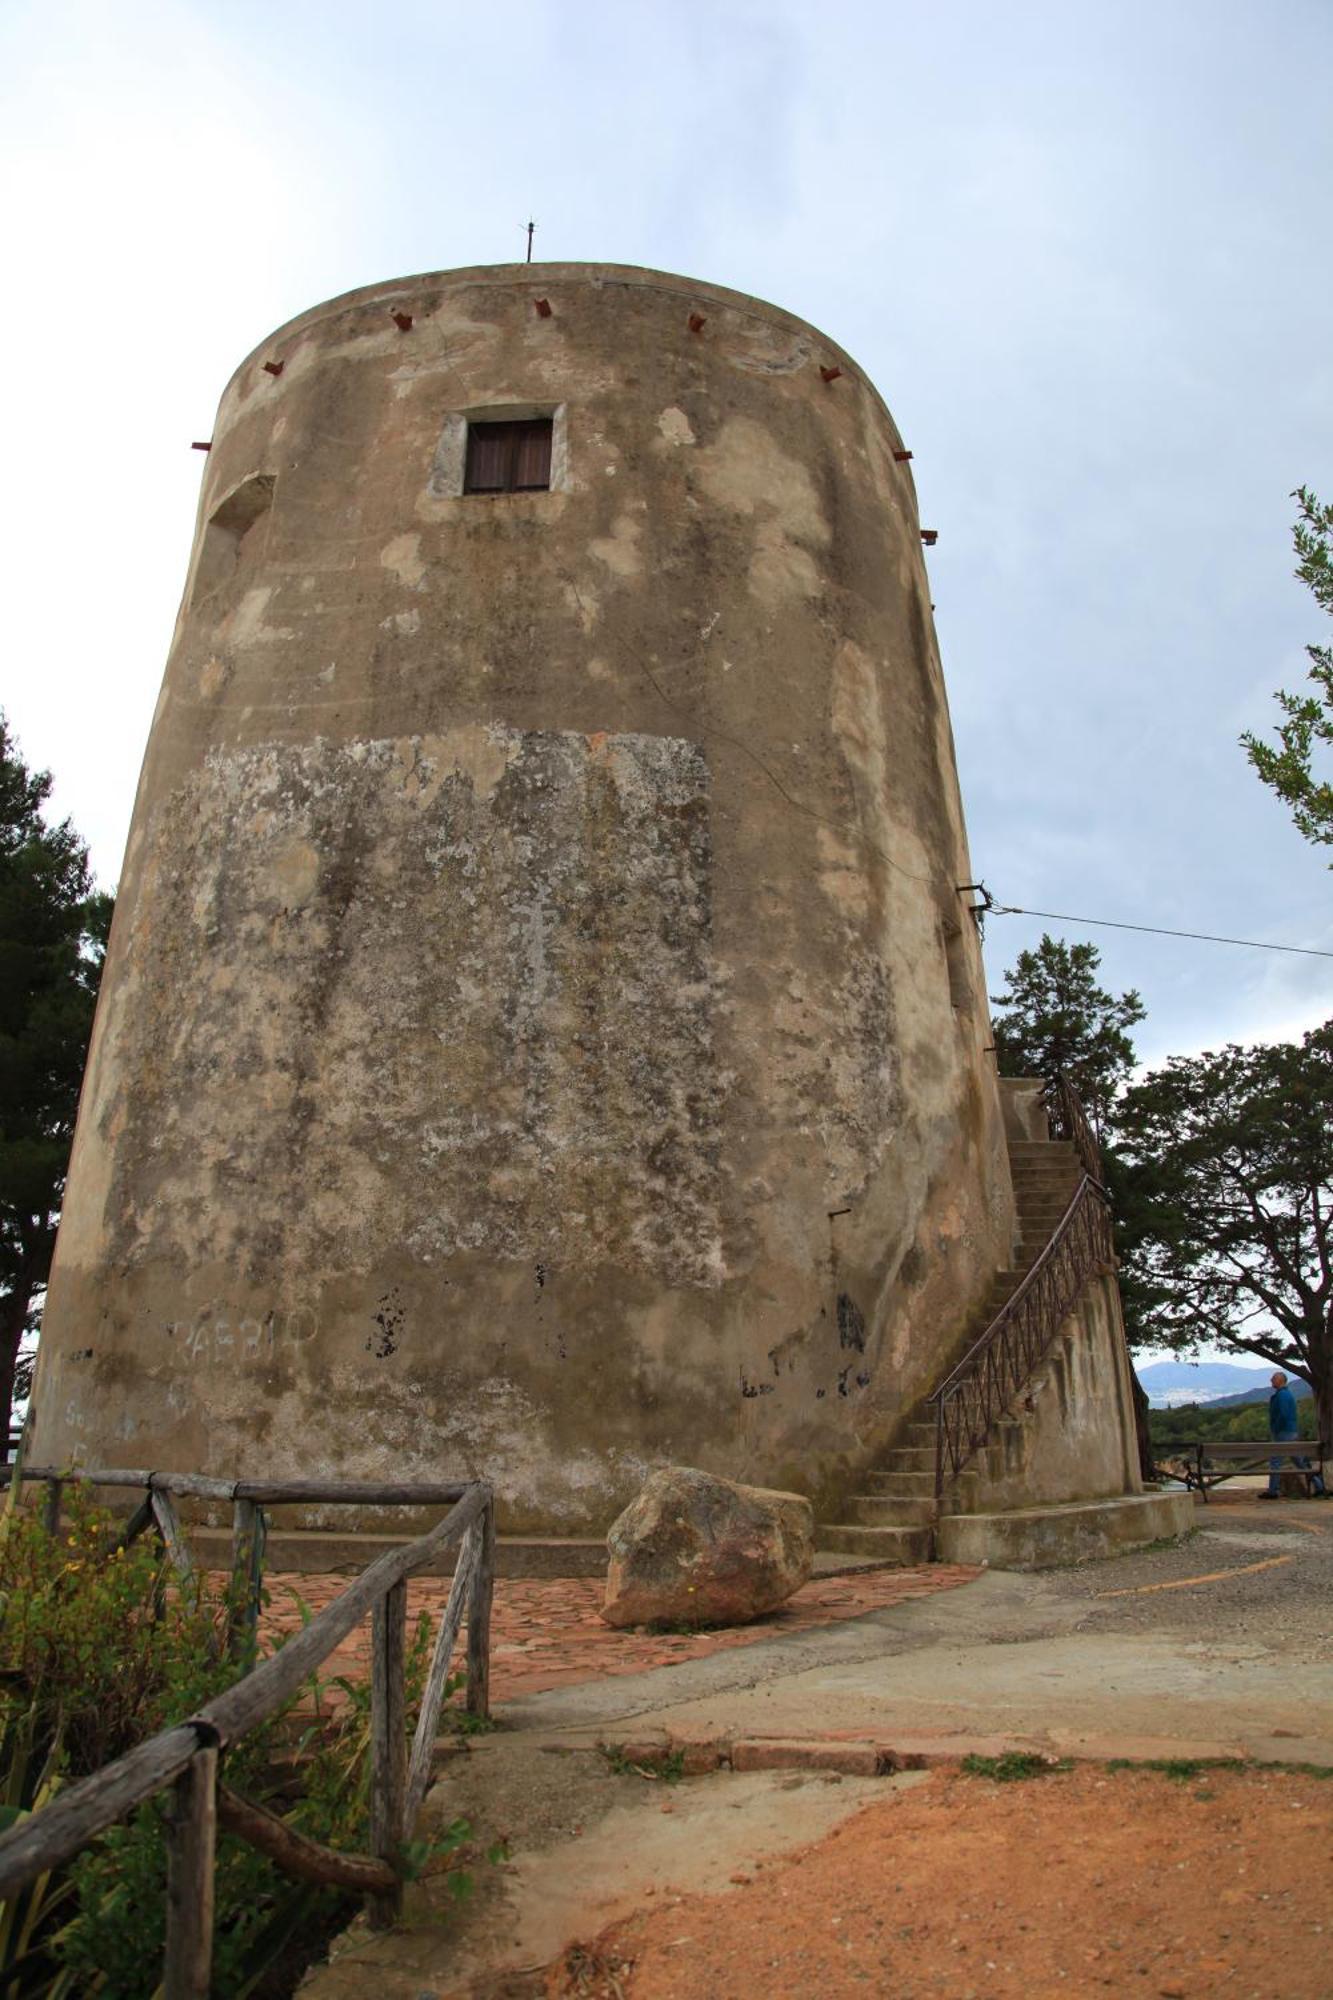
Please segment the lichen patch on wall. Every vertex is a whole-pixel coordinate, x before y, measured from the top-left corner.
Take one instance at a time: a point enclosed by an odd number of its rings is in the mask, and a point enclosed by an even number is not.
[[[469,1250],[593,1271],[605,1262],[679,1284],[713,1286],[719,1279],[718,1173],[720,1089],[714,1061],[709,772],[699,747],[677,738],[518,731],[472,726],[433,737],[215,752],[156,816],[149,876],[131,951],[133,985],[107,1053],[117,1086],[101,1117],[125,1120],[107,1218],[122,1257],[231,1263],[252,1287],[279,1271],[375,1266],[398,1254],[426,1264]]]
[[[830,541],[830,530],[809,471],[801,461],[782,449],[773,433],[752,418],[732,417],[723,424],[716,441],[698,453],[699,474],[711,499],[743,516],[772,514],[787,537],[824,548]]]
[[[417,533],[404,533],[393,538],[380,552],[380,565],[393,572],[405,586],[416,590],[425,575],[425,566],[420,553],[421,536]]]
[[[642,560],[637,546],[642,527],[641,519],[626,511],[617,516],[610,536],[592,540],[589,546],[593,557],[620,578],[630,578],[639,575],[642,569]]]
[[[691,446],[696,442],[694,430],[686,413],[673,404],[662,411],[657,420],[657,429],[664,444],[670,447]]]

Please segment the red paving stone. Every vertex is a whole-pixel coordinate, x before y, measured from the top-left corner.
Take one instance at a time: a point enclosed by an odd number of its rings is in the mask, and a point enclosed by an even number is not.
[[[495,1702],[610,1675],[627,1674],[698,1659],[764,1639],[814,1630],[912,1599],[965,1585],[981,1573],[976,1567],[934,1564],[923,1567],[874,1570],[812,1580],[775,1613],[742,1627],[677,1634],[611,1629],[597,1615],[605,1587],[600,1579],[497,1579],[493,1608],[491,1690]],[[345,1576],[278,1573],[267,1578],[270,1601],[261,1629],[268,1638],[300,1629],[303,1604],[317,1614],[348,1584]],[[321,1675],[367,1673],[369,1666],[369,1620],[332,1653]],[[448,1594],[448,1578],[421,1578],[409,1583],[409,1624],[426,1610],[436,1626]]]

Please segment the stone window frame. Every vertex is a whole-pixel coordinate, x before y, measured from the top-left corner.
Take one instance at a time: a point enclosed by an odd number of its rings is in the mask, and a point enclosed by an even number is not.
[[[428,486],[430,498],[497,502],[540,501],[544,494],[571,490],[567,429],[567,405],[562,402],[496,402],[471,406],[452,412],[445,418],[432,463]],[[525,421],[547,418],[552,424],[550,479],[548,488],[510,492],[464,493],[469,424]]]

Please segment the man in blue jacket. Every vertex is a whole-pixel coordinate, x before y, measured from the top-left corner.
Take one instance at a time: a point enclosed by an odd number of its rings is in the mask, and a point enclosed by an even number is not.
[[[1296,1399],[1289,1387],[1287,1375],[1279,1370],[1271,1376],[1272,1392],[1269,1402],[1269,1431],[1274,1443],[1288,1443],[1299,1439],[1299,1423]],[[1311,1493],[1322,1498],[1326,1491],[1322,1475],[1314,1469],[1309,1456],[1289,1460],[1274,1455],[1269,1461],[1269,1487],[1261,1497],[1275,1500],[1280,1497],[1279,1475],[1284,1464],[1293,1463],[1297,1469],[1311,1474]]]

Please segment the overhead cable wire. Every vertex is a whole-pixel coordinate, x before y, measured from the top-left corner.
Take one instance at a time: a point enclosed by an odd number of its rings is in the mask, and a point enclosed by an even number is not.
[[[994,902],[985,913],[995,915],[1018,914],[1066,923],[1102,927],[1279,952],[1333,959],[1333,951],[1176,929],[1037,910]]]

